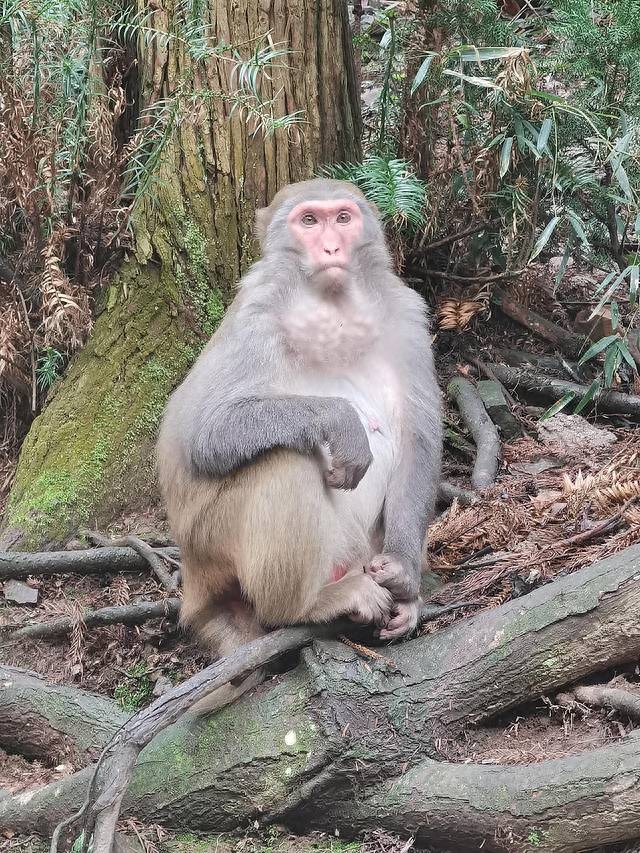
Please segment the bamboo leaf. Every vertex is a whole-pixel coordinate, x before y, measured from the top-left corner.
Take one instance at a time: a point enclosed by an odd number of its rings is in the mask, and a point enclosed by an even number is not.
[[[584,246],[588,246],[589,242],[583,226],[582,222],[575,212],[571,211],[567,211],[567,216],[569,220],[570,224],[576,235],[581,241]]]
[[[511,136],[505,139],[501,148],[499,163],[499,174],[502,179],[509,169],[514,138],[515,137]]]
[[[555,230],[561,218],[560,216],[556,215],[548,222],[537,241],[534,247],[529,260],[532,261],[541,253],[547,244]]]
[[[635,361],[629,350],[628,346],[628,342],[625,340],[620,340],[618,345],[620,353],[624,359],[635,372],[638,372],[638,366]]]
[[[640,275],[640,268],[637,264],[630,267],[630,287],[629,291],[630,295],[630,302],[632,308],[635,305],[637,298]]]
[[[574,236],[570,235],[566,245],[558,271],[555,278],[555,282],[556,286],[559,285],[566,271],[571,254],[574,242]]]
[[[452,51],[450,55],[458,56],[461,61],[466,62],[480,62],[511,58],[521,55],[523,52],[523,48],[517,47],[478,47],[471,45],[464,45]]]
[[[604,366],[604,371],[605,387],[611,387],[614,377],[614,375],[621,362],[622,357],[617,344],[615,344],[607,349]]]
[[[559,400],[545,411],[540,417],[540,422],[547,420],[562,410],[574,400],[576,394],[573,392],[568,392]]]
[[[591,320],[598,314],[605,304],[611,297],[621,282],[631,270],[631,267],[628,267],[620,273],[618,275],[600,299],[598,303],[591,313],[588,319]]]
[[[540,129],[536,145],[538,153],[541,154],[548,141],[551,129],[552,129],[553,123],[552,119],[548,118],[543,121]]]
[[[633,199],[633,194],[628,176],[624,168],[621,164],[614,170],[614,175],[627,200],[632,201]]]
[[[472,85],[484,88],[488,88],[501,91],[504,89],[489,78],[468,75],[449,69],[444,69],[443,74],[457,78]]]
[[[575,408],[574,413],[579,414],[594,398],[600,389],[600,384],[598,378],[591,383],[591,384],[588,390]]]
[[[427,54],[417,71],[411,86],[410,94],[413,95],[415,92],[425,80],[429,72],[432,61],[438,54],[434,52],[432,52]]]
[[[597,341],[591,345],[583,355],[579,361],[579,366],[585,363],[601,352],[614,341],[618,339],[618,335],[609,335]]]
[[[611,316],[611,322],[613,331],[617,330],[619,322],[619,310],[618,303],[613,299],[610,304]]]

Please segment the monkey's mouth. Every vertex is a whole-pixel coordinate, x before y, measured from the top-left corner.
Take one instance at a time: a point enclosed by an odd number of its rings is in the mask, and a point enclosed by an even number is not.
[[[347,263],[340,261],[331,261],[329,262],[322,262],[316,266],[316,271],[320,273],[333,272],[344,272],[348,271],[349,267]]]

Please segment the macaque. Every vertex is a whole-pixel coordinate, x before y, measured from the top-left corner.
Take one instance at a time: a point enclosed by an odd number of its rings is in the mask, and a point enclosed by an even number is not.
[[[296,623],[323,622],[342,616],[377,627],[380,638],[392,640],[412,632],[418,623],[422,549],[439,482],[441,443],[441,400],[434,372],[424,300],[394,275],[378,216],[356,187],[341,181],[316,179],[287,186],[256,217],[262,257],[241,280],[238,293],[220,326],[167,406],[158,443],[159,476],[171,526],[181,550],[184,595],[180,621],[195,630],[213,655],[225,655],[269,629]],[[233,689],[241,692],[254,682],[249,679]]]

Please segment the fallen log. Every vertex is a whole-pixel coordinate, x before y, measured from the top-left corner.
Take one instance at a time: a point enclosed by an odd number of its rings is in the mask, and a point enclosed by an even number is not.
[[[491,364],[492,369],[500,380],[517,394],[520,392],[547,400],[557,401],[567,393],[573,393],[576,402],[582,399],[587,393],[589,388],[578,383],[556,379],[549,376],[499,364]],[[596,409],[610,413],[624,414],[640,419],[640,396],[624,394],[620,392],[602,389],[595,394],[590,404]]]
[[[526,307],[500,289],[495,289],[493,299],[503,313],[523,326],[554,345],[567,355],[575,358],[579,356],[584,348],[584,337],[569,331]]]
[[[116,624],[131,626],[140,625],[149,620],[166,617],[176,620],[180,609],[180,598],[169,598],[158,601],[144,601],[123,605],[109,606],[93,610],[88,610],[82,613],[79,619],[72,617],[59,617],[45,621],[41,621],[26,625],[12,632],[10,636],[11,640],[53,638],[70,634],[79,621],[88,628],[103,627]]]
[[[593,752],[527,767],[493,767],[439,763],[436,741],[443,734],[452,739],[471,724],[478,724],[604,669],[636,659],[640,653],[640,546],[635,546],[522,597],[433,634],[384,650],[393,665],[375,658],[363,661],[354,650],[336,641],[317,641],[303,651],[300,665],[290,674],[276,678],[208,719],[185,714],[151,741],[141,752],[123,803],[123,814],[187,830],[227,831],[269,821],[356,837],[365,825],[394,828],[405,837],[416,832],[421,844],[457,851],[502,851],[506,832],[513,828],[514,838],[535,836],[538,851],[581,851],[640,837],[640,747],[637,736]],[[84,801],[91,768],[36,791],[0,800],[0,831],[49,833],[60,818],[72,814]]]
[[[580,381],[580,374],[584,369],[575,362],[571,362],[559,357],[536,353],[505,348],[494,350],[494,356],[500,361],[511,367],[521,367],[538,372],[562,378],[567,375],[576,381]]]
[[[471,432],[477,448],[477,453],[471,477],[471,483],[474,489],[482,489],[494,483],[498,468],[501,445],[498,431],[488,414],[473,384],[468,380],[462,377],[457,377],[450,382],[447,391],[448,395],[456,404],[465,423]]]
[[[8,551],[0,552],[0,581],[8,579],[23,579],[30,575],[45,576],[60,574],[75,574],[84,575],[105,573],[134,572],[148,572],[148,561],[129,547],[102,547],[89,549],[30,553]],[[158,555],[175,559],[179,558],[179,551],[174,546],[154,549]]]
[[[68,759],[85,763],[96,759],[103,746],[127,720],[130,715],[122,710],[112,701],[86,691],[50,683],[36,674],[12,667],[0,665],[0,744],[6,751],[44,760],[47,764],[57,764]]]

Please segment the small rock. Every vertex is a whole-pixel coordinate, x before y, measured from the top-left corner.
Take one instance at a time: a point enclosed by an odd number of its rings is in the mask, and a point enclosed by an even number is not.
[[[564,447],[568,453],[573,453],[584,457],[588,456],[590,451],[601,450],[615,443],[617,439],[613,433],[605,429],[594,426],[585,419],[578,415],[568,415],[560,413],[538,425],[538,438],[545,444],[558,444]]]
[[[158,697],[166,693],[172,689],[173,685],[169,678],[161,674],[156,680],[153,690],[153,696]]]
[[[501,384],[490,380],[481,380],[477,386],[478,393],[492,421],[498,426],[502,438],[508,441],[521,435],[521,428],[519,423],[512,414],[506,400]]]
[[[510,468],[516,472],[534,475],[540,474],[547,470],[555,468],[561,468],[563,464],[562,460],[552,457],[542,457],[535,461],[529,462],[511,463]]]
[[[14,580],[9,580],[4,583],[3,590],[5,599],[18,604],[36,604],[38,601],[39,593],[38,589],[30,586],[22,581]]]
[[[362,92],[361,99],[365,107],[369,109],[373,108],[378,100],[380,96],[381,91],[381,87],[376,86]]]

